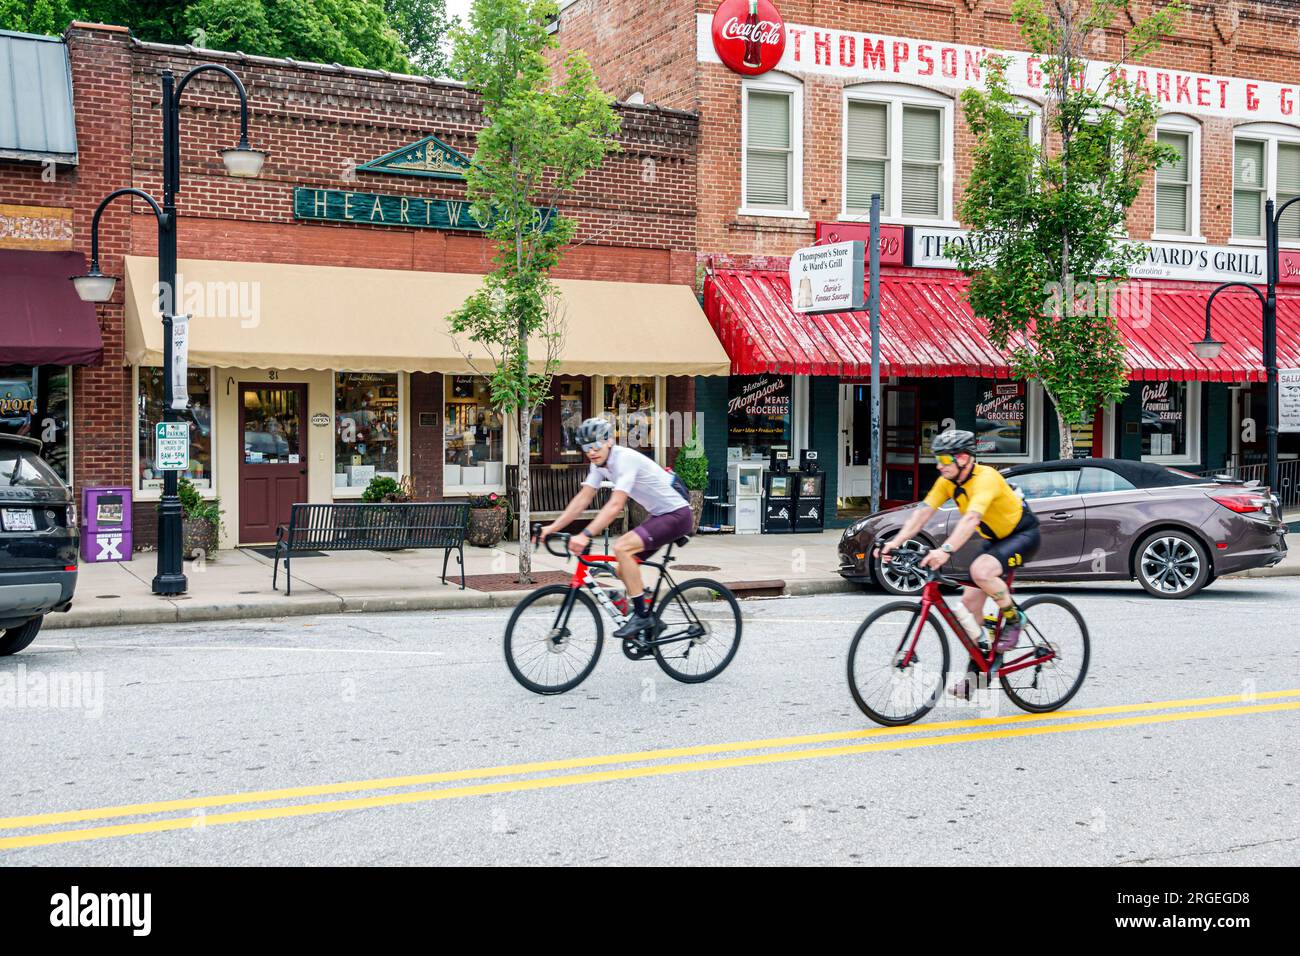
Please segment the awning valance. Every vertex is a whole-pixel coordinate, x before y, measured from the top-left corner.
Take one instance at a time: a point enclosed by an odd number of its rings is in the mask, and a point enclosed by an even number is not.
[[[86,273],[85,257],[79,252],[9,251],[0,251],[0,364],[43,365],[97,365],[102,361],[103,345],[94,305],[79,298],[69,277]]]
[[[864,377],[870,374],[869,315],[864,311],[803,316],[792,309],[788,273],[776,271],[718,270],[705,279],[705,310],[738,375],[766,372]],[[1225,343],[1218,359],[1198,359],[1191,343],[1203,337],[1205,305],[1215,285],[1132,280],[1115,299],[1116,317],[1125,340],[1129,377],[1134,380],[1264,381],[1260,300],[1246,290],[1227,290],[1214,301],[1213,336]],[[988,339],[986,323],[974,316],[965,297],[966,278],[948,270],[910,270],[881,276],[881,369],[884,376],[931,377],[1008,377],[1009,363]],[[1300,295],[1278,293],[1278,365],[1284,368],[1300,368]]]
[[[179,261],[177,311],[191,314],[189,364],[231,367],[466,373],[491,369],[485,349],[447,332],[447,316],[482,284],[480,275],[206,260]],[[563,374],[646,375],[727,375],[730,363],[688,286],[557,279],[568,324],[560,370]],[[129,255],[126,259],[126,346],[128,362],[137,365],[162,364],[162,328],[156,302],[157,259]],[[534,343],[530,354],[544,356],[541,343]]]

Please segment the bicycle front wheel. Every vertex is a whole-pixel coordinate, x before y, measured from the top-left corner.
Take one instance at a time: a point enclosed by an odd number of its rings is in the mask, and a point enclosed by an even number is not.
[[[859,708],[872,720],[887,727],[913,723],[933,708],[942,694],[949,663],[949,647],[932,612],[922,621],[920,603],[903,601],[888,604],[873,612],[859,628],[851,644],[848,657],[848,676],[851,693]]]
[[[1002,686],[1008,697],[1021,709],[1034,713],[1054,711],[1067,703],[1077,692],[1085,677],[1090,657],[1090,645],[1087,627],[1080,613],[1065,599],[1050,595],[1030,597],[1019,606],[1026,619],[1018,646],[1002,655],[1002,669],[1018,668],[1007,673],[998,672]]]
[[[659,666],[673,679],[686,683],[704,682],[720,674],[732,660],[739,646],[742,630],[741,612],[734,594],[721,583],[703,578],[687,580],[673,587],[657,606],[653,649]]]
[[[506,660],[511,673],[522,686],[538,694],[549,695],[563,693],[579,685],[593,670],[599,658],[603,642],[603,626],[596,604],[586,592],[563,585],[552,585],[537,589],[517,605],[507,625],[504,642]]]

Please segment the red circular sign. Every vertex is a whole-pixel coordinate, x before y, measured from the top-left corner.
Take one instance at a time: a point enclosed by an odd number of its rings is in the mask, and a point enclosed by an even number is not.
[[[723,0],[714,15],[712,23],[712,36],[715,50],[725,65],[735,72],[750,76],[762,74],[776,67],[783,55],[786,43],[785,22],[770,0]]]

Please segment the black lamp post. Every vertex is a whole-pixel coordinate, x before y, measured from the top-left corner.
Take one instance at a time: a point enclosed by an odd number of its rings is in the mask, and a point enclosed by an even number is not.
[[[1263,357],[1267,382],[1267,420],[1266,427],[1268,486],[1271,495],[1279,494],[1277,437],[1279,428],[1279,391],[1277,359],[1276,287],[1279,271],[1278,225],[1287,208],[1300,199],[1294,196],[1274,212],[1274,199],[1268,199],[1265,204],[1266,226],[1266,293],[1261,293],[1257,287],[1243,282],[1230,282],[1217,287],[1211,294],[1206,306],[1206,326],[1204,340],[1192,343],[1199,357],[1210,359],[1217,357],[1223,344],[1213,339],[1211,333],[1211,307],[1215,297],[1227,288],[1238,287],[1249,289],[1260,299],[1263,309]]]
[[[80,298],[94,302],[107,302],[114,290],[117,278],[101,274],[98,259],[98,223],[105,206],[121,195],[132,195],[144,199],[152,208],[158,221],[159,235],[158,249],[160,301],[164,331],[163,381],[164,385],[164,422],[180,421],[179,410],[173,408],[173,321],[179,297],[176,289],[177,247],[175,198],[180,189],[179,100],[186,86],[198,74],[209,71],[221,73],[233,82],[240,98],[240,139],[237,147],[220,151],[228,174],[246,179],[259,176],[266,154],[249,146],[247,134],[248,120],[247,92],[239,78],[228,68],[215,64],[203,64],[187,72],[177,84],[170,69],[162,72],[163,154],[163,201],[161,205],[141,189],[125,188],[110,193],[98,206],[92,221],[92,253],[89,273],[72,279]],[[182,562],[182,509],[178,495],[178,476],[176,470],[166,470],[159,512],[158,571],[152,582],[152,592],[161,595],[182,594],[188,589]]]

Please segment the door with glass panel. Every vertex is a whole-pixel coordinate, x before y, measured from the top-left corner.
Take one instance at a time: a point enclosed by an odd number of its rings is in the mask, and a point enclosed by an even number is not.
[[[269,543],[275,540],[276,527],[289,521],[292,504],[308,501],[306,436],[302,424],[306,412],[307,384],[264,384],[240,383],[240,425],[242,448],[240,467],[239,540],[241,544]]]
[[[889,386],[884,389],[883,403],[884,425],[882,432],[883,458],[883,507],[887,508],[914,502],[923,490],[919,488],[921,437],[921,424],[919,410],[919,390],[917,386]]]
[[[585,377],[557,377],[552,382],[551,394],[543,405],[534,412],[530,428],[530,463],[536,464],[560,465],[585,463],[585,458],[577,441],[577,429],[588,415],[591,404],[590,391],[590,379]]]

